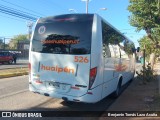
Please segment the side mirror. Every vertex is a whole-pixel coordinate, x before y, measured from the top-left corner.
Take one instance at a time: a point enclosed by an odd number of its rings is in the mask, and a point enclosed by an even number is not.
[[[140,50],[140,47],[137,47],[137,52],[141,51]]]

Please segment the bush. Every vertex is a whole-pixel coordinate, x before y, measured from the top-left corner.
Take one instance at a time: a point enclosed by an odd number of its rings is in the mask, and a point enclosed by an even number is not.
[[[139,72],[136,71],[137,77],[138,80],[142,80],[142,83],[145,84],[148,82],[153,81],[151,80],[156,80],[157,79],[155,71],[151,69],[151,65],[149,63],[146,68],[145,66],[141,67],[144,68]]]

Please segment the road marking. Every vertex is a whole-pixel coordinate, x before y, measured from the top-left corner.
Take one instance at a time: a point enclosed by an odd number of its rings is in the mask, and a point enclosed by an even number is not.
[[[19,91],[7,94],[0,96],[0,99],[7,97],[8,97],[18,94],[29,91],[29,89],[26,89]]]

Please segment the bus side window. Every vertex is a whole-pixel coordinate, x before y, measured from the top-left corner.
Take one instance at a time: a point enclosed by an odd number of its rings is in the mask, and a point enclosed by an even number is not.
[[[128,41],[126,41],[125,44],[125,51],[128,55],[129,56],[133,54],[133,50],[131,49],[135,49],[134,44]]]
[[[108,58],[106,57],[111,57],[111,55],[109,47],[105,44],[103,44],[103,57]]]
[[[116,58],[120,58],[120,54],[119,47],[118,45],[112,45],[113,53],[114,53],[113,57]]]
[[[107,31],[111,28],[109,26],[102,21],[102,37],[103,51],[102,49],[103,54],[102,52],[104,58],[106,58],[111,57],[111,53],[109,48],[109,44],[108,37],[109,31]]]

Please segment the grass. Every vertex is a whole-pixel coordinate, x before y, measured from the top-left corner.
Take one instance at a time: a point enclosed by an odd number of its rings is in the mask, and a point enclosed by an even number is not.
[[[0,78],[3,78],[16,76],[27,75],[28,73],[28,68],[25,68],[21,67],[23,68],[18,68],[6,69],[0,70]]]

